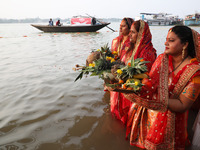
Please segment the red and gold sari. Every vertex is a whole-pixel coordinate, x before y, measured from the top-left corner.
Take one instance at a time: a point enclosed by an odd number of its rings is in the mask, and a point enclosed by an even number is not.
[[[122,35],[119,36],[114,39],[113,39],[111,47],[111,50],[112,52],[115,51],[117,52],[120,59],[121,61],[123,57],[123,56],[127,54],[125,53],[129,50],[130,46],[130,39],[128,36],[125,40],[125,37]]]
[[[151,43],[152,38],[149,27],[147,23],[141,20],[140,23],[140,27],[137,39],[135,46],[133,50],[130,50],[130,41],[126,42],[123,43],[126,43],[120,46],[117,44],[112,48],[119,53],[117,54],[121,54],[120,56],[120,60],[126,63],[124,64],[127,64],[131,59],[132,58],[136,59],[137,58],[142,58],[147,61],[150,61],[147,66],[149,71],[151,68],[151,67],[157,56],[156,51],[153,47],[152,42]],[[120,120],[125,124],[126,124],[128,115],[128,112],[131,105],[131,102],[124,97],[122,93],[116,92],[110,92],[110,98],[111,112]],[[123,49],[118,50],[116,49],[120,49],[118,48],[120,47]],[[118,42],[114,42],[112,43],[116,43]]]
[[[129,113],[127,124],[127,136],[130,132],[130,144],[133,145],[151,150],[162,149],[172,150],[173,149],[184,150],[187,142],[188,142],[187,135],[187,122],[188,112],[182,113],[175,113],[171,111],[167,108],[169,98],[177,99],[181,93],[188,98],[195,101],[198,96],[200,92],[199,90],[195,90],[200,88],[200,67],[199,63],[200,57],[200,36],[197,32],[193,31],[193,36],[195,44],[196,58],[191,60],[189,64],[184,67],[175,75],[172,71],[173,70],[172,57],[162,54],[158,57],[153,65],[151,70],[149,74],[150,79],[143,88],[139,94],[124,94],[125,97],[131,101],[134,102],[131,107]]]
[[[122,95],[118,92],[116,92],[110,91],[110,102],[112,115],[113,113],[115,117],[123,122],[128,118],[124,118],[124,113],[129,111],[128,110],[123,110],[123,108],[129,105],[130,101],[125,101],[127,102],[123,104],[125,106],[122,106],[122,104],[123,95]],[[129,49],[130,49],[130,40],[129,36],[126,40],[123,40],[123,36],[121,35],[114,39],[113,38],[111,49],[111,51],[115,51],[118,52],[118,55],[121,61],[125,62],[124,60],[128,55],[129,57],[133,54],[132,53]]]

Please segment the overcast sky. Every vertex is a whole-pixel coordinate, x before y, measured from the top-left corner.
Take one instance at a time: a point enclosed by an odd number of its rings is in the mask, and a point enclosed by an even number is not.
[[[138,16],[143,12],[152,13],[157,13],[161,12],[168,13],[175,15],[177,15],[182,18],[189,14],[193,14],[196,12],[200,12],[200,0],[0,0],[0,18],[15,19],[35,18],[38,17],[43,19],[46,18],[56,18],[58,17],[62,19],[69,18],[76,15],[85,15],[86,13],[99,18],[118,18],[129,17],[134,18]]]

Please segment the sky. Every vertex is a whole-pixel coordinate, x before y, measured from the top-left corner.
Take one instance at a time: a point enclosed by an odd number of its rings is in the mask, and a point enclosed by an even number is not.
[[[193,14],[196,12],[200,12],[200,0],[119,0],[121,1],[115,0],[0,0],[0,19],[17,19],[36,18],[38,17],[42,19],[53,18],[59,18],[63,19],[70,18],[77,15],[84,15],[88,14],[95,17],[100,18],[120,18],[129,17],[134,18],[141,15],[139,13],[168,13],[173,15],[177,15],[181,18],[185,18],[186,15]]]

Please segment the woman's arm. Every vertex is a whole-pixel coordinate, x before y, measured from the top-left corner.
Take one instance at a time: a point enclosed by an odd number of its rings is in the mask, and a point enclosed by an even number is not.
[[[195,77],[190,81],[189,82],[187,85],[183,90],[178,99],[169,99],[168,107],[171,111],[178,112],[184,112],[188,110],[192,105],[199,95],[200,93],[200,76],[197,76]]]
[[[184,112],[188,110],[192,105],[193,103],[194,102],[181,94],[179,98],[180,99],[169,99],[168,107],[171,111],[178,112]]]

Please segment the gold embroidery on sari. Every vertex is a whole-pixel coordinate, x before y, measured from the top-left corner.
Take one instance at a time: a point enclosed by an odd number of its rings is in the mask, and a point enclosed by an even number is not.
[[[162,111],[166,110],[165,111],[167,110],[168,102],[169,95],[168,88],[168,56],[166,55],[164,55],[162,60],[161,65],[160,73],[161,75],[159,77],[159,85],[160,85],[158,89],[158,95],[161,102],[163,104],[165,109]]]
[[[187,98],[193,101],[195,101],[197,98],[200,92],[200,84],[192,82],[190,82],[184,89],[182,93],[181,94],[185,96]]]
[[[200,66],[198,65],[192,65],[188,67],[187,67],[185,71],[184,71],[180,77],[180,79],[179,79],[177,84],[176,84],[174,88],[172,97],[174,98],[178,98],[180,94],[183,90],[183,89],[186,85],[190,79],[194,74],[195,73],[199,70],[200,70]]]
[[[145,99],[140,97],[135,94],[124,94],[125,98],[133,102],[137,102],[138,104],[143,106],[149,109],[158,110],[162,112],[165,112],[167,110],[168,98],[168,57],[166,56],[164,56],[162,61],[163,67],[164,68],[161,68],[160,82],[160,86],[158,90],[159,95],[159,101],[156,99],[148,100],[150,99]]]
[[[158,90],[159,100],[160,98],[160,103],[163,104],[163,108],[161,108],[163,112],[166,112],[167,118],[167,122],[166,129],[164,134],[164,138],[162,143],[158,144],[153,143],[147,140],[145,142],[145,147],[148,149],[174,149],[175,147],[175,113],[174,113],[167,109],[168,102],[168,66],[168,56],[166,55],[164,55],[162,61],[159,80],[159,85],[160,85]],[[167,110],[167,112],[165,111]]]

